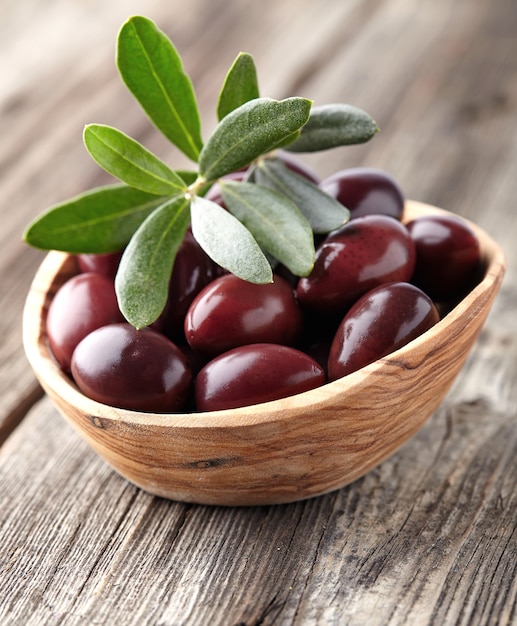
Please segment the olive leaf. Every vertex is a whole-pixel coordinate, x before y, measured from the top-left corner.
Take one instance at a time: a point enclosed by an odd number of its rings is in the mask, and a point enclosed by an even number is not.
[[[200,118],[193,87],[190,79],[184,71],[181,58],[169,38],[149,19],[139,16],[132,16],[122,27],[119,33],[117,48],[117,63],[120,75],[130,91],[141,105],[157,128],[190,159],[197,161],[202,145]]]
[[[340,146],[368,142],[379,130],[377,124],[368,114],[361,109],[347,104],[329,104],[316,107],[313,107],[309,121],[301,130],[300,137],[286,147],[286,149],[295,152],[311,152],[329,149]]]
[[[259,90],[255,65],[254,61],[252,56],[246,53],[240,53],[235,60],[227,75],[218,99],[217,112],[219,121],[232,111],[248,101],[259,97]]]
[[[84,127],[84,142],[87,149],[94,160],[109,173],[131,186],[145,192],[161,196],[176,194],[186,189],[185,182],[157,157],[136,141],[115,128],[106,125],[91,124]]]
[[[297,276],[307,276],[313,268],[315,254],[313,234],[310,225],[294,203],[283,195],[269,188],[253,183],[220,181],[223,200],[228,208],[253,235],[261,247],[284,265]]]
[[[167,301],[169,284],[176,253],[184,237],[190,221],[189,208],[190,201],[182,195],[166,201],[145,220],[134,235],[123,253],[115,281],[115,287],[120,309],[124,316],[134,327],[139,328],[152,324],[162,312]]]
[[[216,203],[201,197],[196,197],[192,200],[191,209],[191,224],[193,236],[208,255],[220,266],[242,279],[250,282],[262,284],[273,282],[271,266],[257,242],[247,228],[230,213]]]
[[[308,221],[313,231],[318,234],[327,233],[343,225],[350,217],[349,210],[306,178],[289,168],[278,158],[260,159],[254,171],[254,178],[257,183],[271,188],[291,199]]]
[[[284,139],[306,124],[310,114],[311,100],[296,97],[279,101],[268,98],[258,98],[247,102],[231,112],[222,119],[204,146],[199,157],[199,174],[208,180],[213,180],[242,168],[259,156],[272,150]]]
[[[52,207],[29,224],[23,236],[27,243],[37,248],[48,250],[60,250],[72,253],[105,253],[120,250],[126,245],[134,233],[151,212],[164,202],[164,199],[121,184],[116,184],[97,188]]]

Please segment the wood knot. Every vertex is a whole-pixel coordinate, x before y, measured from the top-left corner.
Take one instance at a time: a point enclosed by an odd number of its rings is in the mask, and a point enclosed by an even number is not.
[[[104,429],[105,427],[104,423],[100,417],[91,415],[87,417],[89,417],[89,421],[91,422],[93,426],[97,428]]]
[[[229,457],[227,458],[219,458],[203,459],[186,463],[185,467],[193,469],[209,469],[229,465],[233,464],[235,461],[235,457]]]

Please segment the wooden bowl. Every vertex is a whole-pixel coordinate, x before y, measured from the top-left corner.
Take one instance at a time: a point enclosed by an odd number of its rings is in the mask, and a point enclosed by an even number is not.
[[[24,309],[24,346],[29,361],[42,386],[60,411],[96,451],[119,473],[148,492],[172,500],[217,505],[257,505],[297,501],[335,490],[359,478],[392,454],[420,428],[442,401],[465,361],[479,333],[500,286],[505,270],[504,256],[497,244],[479,228],[470,224],[481,240],[486,268],[483,280],[434,327],[404,347],[348,376],[313,390],[280,400],[232,410],[189,414],[153,414],[128,411],[100,404],[84,396],[60,370],[49,351],[45,329],[48,306],[57,289],[76,271],[74,259],[63,253],[49,252],[35,277]],[[439,209],[416,202],[407,202],[404,221],[426,214],[446,213]]]

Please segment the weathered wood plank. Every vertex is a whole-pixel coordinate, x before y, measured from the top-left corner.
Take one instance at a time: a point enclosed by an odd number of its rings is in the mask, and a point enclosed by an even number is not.
[[[449,397],[420,433],[391,459],[354,485],[321,498],[287,506],[240,509],[192,506],[152,498],[118,477],[86,447],[45,398],[38,403],[0,451],[0,623],[5,624],[310,624],[474,624],[517,624],[517,459],[516,455],[517,277],[515,201],[517,149],[517,7],[512,0],[350,2],[317,1],[216,2],[190,0],[180,17],[164,3],[69,3],[28,1],[8,4],[10,20],[0,22],[5,44],[0,66],[12,68],[12,53],[35,38],[42,64],[26,58],[20,76],[9,70],[11,90],[0,96],[0,195],[5,226],[0,233],[1,308],[0,391],[3,399],[0,423],[12,424],[34,399],[35,387],[20,347],[19,316],[29,279],[40,256],[18,243],[22,226],[43,207],[104,180],[77,142],[86,120],[118,124],[164,155],[169,150],[126,96],[112,68],[112,32],[133,8],[157,18],[178,43],[195,78],[207,125],[213,124],[212,100],[225,71],[239,48],[254,52],[267,95],[281,97],[296,91],[322,101],[345,100],[364,107],[376,117],[383,131],[371,144],[309,158],[323,175],[336,168],[365,163],[390,170],[410,196],[469,216],[490,232],[507,249],[508,274],[498,300],[475,349]],[[47,39],[28,23],[28,10],[45,26],[61,15],[57,39]],[[96,51],[86,56],[86,42],[95,35]],[[65,35],[80,20],[81,36]],[[103,25],[87,17],[107,15]],[[55,51],[63,40],[75,45]]]

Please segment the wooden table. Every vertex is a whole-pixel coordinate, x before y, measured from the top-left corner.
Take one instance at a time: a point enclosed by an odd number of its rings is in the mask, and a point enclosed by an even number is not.
[[[517,624],[517,248],[517,5],[514,0],[262,0],[176,0],[122,1],[15,0],[0,7],[0,189],[2,224],[0,231],[1,312],[0,409],[0,611],[1,625],[83,624],[224,625],[292,624],[385,625]],[[180,167],[175,154],[153,129],[120,82],[113,62],[115,37],[120,25],[132,12],[150,16],[173,38],[195,83],[207,133],[215,125],[214,101],[227,68],[241,49],[255,55],[263,96],[305,95],[320,103],[339,101],[361,106],[375,117],[382,131],[370,144],[327,152],[307,160],[324,176],[339,168],[365,164],[386,169],[396,177],[408,197],[435,204],[474,220],[497,240],[507,252],[508,270],[498,300],[465,367],[444,403],[420,432],[393,457],[356,483],[323,497],[284,506],[230,509],[169,502],[146,494],[119,477],[91,451],[40,392],[21,347],[21,311],[31,278],[43,255],[24,246],[19,238],[26,222],[48,206],[107,180],[81,147],[82,126],[91,121],[116,125]]]

